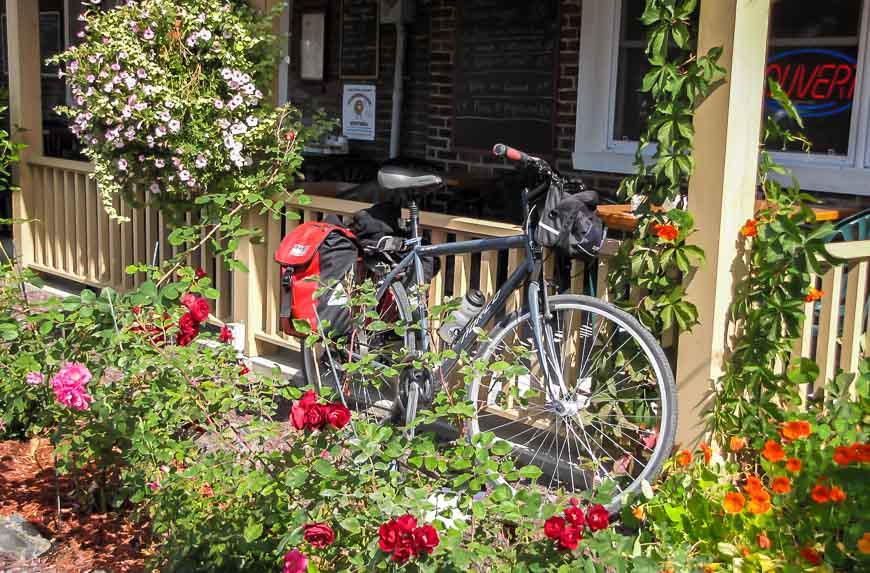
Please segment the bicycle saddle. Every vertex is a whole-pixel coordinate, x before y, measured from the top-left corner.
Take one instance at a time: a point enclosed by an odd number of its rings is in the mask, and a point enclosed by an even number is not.
[[[443,182],[440,176],[422,171],[395,166],[385,166],[380,169],[378,173],[378,183],[384,188],[390,190],[417,189],[431,188],[440,186]]]

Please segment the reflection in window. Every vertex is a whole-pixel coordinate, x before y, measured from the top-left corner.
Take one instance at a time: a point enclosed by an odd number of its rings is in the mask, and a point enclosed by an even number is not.
[[[777,0],[773,3],[766,77],[775,79],[794,102],[805,123],[805,132],[812,144],[814,153],[844,156],[848,154],[853,100],[855,96],[861,13],[861,0],[794,1]],[[768,99],[768,111],[786,120],[784,112],[773,102]]]
[[[647,116],[650,103],[648,95],[640,92],[643,77],[650,68],[645,52],[645,30],[639,20],[644,8],[645,0],[622,0],[622,8],[620,20],[619,52],[617,68],[617,78],[616,101],[613,132],[613,139],[617,141],[623,140],[638,141]]]

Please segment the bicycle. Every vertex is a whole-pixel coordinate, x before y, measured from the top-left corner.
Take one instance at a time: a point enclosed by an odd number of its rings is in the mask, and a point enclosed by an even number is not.
[[[421,244],[417,199],[420,194],[443,183],[438,175],[391,167],[381,168],[378,179],[384,189],[409,193],[409,238],[376,250],[388,259],[375,274],[379,284],[367,319],[408,325],[419,323],[420,329],[402,328],[400,334],[353,332],[347,337],[340,353],[330,352],[327,345],[304,347],[304,372],[310,385],[333,387],[356,411],[381,413],[383,421],[395,421],[398,412],[408,426],[414,421],[420,402],[430,402],[440,387],[433,380],[448,379],[459,363],[459,358],[447,359],[436,372],[405,367],[397,383],[376,388],[355,380],[350,363],[372,361],[373,351],[391,345],[411,356],[421,356],[430,350],[429,313],[421,294],[412,306],[405,285],[410,277],[414,286],[423,284],[423,259],[522,247],[526,258],[471,321],[461,328],[449,346],[458,358],[465,351],[485,364],[499,365],[476,375],[467,387],[467,398],[475,408],[466,428],[469,438],[481,432],[491,432],[511,445],[512,455],[522,464],[535,464],[545,473],[538,483],[572,492],[590,489],[609,479],[615,483],[616,493],[607,508],[615,512],[624,496],[641,488],[643,480],[651,481],[670,454],[676,431],[676,391],[672,371],[658,342],[631,315],[612,304],[585,295],[550,294],[542,270],[543,250],[534,240],[531,205],[561,178],[545,161],[500,144],[493,151],[543,180],[537,187],[522,189],[524,220],[522,235],[430,245]],[[481,337],[484,327],[504,310],[511,295],[526,288],[525,307],[507,315]]]

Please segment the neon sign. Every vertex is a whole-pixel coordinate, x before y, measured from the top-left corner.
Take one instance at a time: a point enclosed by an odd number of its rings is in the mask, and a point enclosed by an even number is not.
[[[850,110],[856,85],[856,59],[848,54],[831,50],[812,48],[801,48],[778,53],[768,59],[767,77],[775,79],[794,102],[797,109],[802,117],[828,117]],[[767,106],[776,110],[780,107],[776,102],[769,98]]]

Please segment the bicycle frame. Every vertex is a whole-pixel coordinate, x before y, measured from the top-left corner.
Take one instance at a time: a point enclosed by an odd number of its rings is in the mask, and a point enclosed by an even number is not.
[[[426,257],[438,257],[523,247],[526,253],[525,260],[496,291],[492,298],[475,318],[465,325],[450,348],[459,356],[461,352],[470,349],[478,338],[478,329],[485,325],[504,309],[510,296],[530,277],[527,293],[527,302],[531,320],[533,338],[544,370],[545,382],[552,399],[557,391],[562,395],[567,395],[567,388],[555,359],[555,350],[552,331],[548,323],[540,318],[550,316],[549,305],[541,271],[542,265],[541,249],[536,246],[528,230],[529,200],[546,191],[549,186],[546,182],[531,192],[527,189],[523,189],[523,203],[526,223],[524,233],[505,237],[471,240],[435,245],[422,245],[418,227],[418,211],[413,200],[411,207],[411,241],[415,246],[384,278],[377,292],[377,299],[381,298],[391,283],[403,272],[413,266],[416,284],[422,284],[422,259]],[[428,317],[425,311],[421,319],[421,352],[429,351]],[[458,359],[448,359],[440,369],[446,378],[458,364]]]

